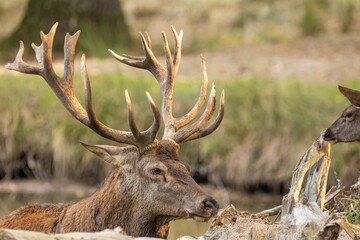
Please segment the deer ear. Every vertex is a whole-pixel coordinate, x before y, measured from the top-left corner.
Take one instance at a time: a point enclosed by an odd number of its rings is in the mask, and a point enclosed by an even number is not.
[[[139,153],[137,148],[132,146],[124,147],[113,146],[107,145],[91,145],[80,142],[85,148],[97,155],[102,159],[114,165],[124,167],[124,165],[130,164],[135,161],[138,157]]]
[[[356,107],[360,108],[360,91],[355,90],[343,87],[339,85],[338,87],[340,91],[350,102],[350,103]]]

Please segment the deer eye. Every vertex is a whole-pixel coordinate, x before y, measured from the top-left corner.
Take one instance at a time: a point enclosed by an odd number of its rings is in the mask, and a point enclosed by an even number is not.
[[[153,168],[155,169],[151,169],[150,172],[150,173],[154,175],[158,175],[162,173],[162,172],[163,171],[158,168]]]
[[[347,113],[343,116],[346,118],[351,118],[352,117],[352,113],[350,112],[348,113]]]

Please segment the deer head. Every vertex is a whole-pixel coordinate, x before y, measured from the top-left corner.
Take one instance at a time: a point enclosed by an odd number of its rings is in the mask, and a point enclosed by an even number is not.
[[[115,180],[111,183],[116,192],[110,194],[117,195],[123,195],[115,201],[123,201],[129,211],[130,205],[140,211],[142,220],[147,217],[158,220],[164,224],[173,219],[190,217],[200,221],[206,221],[218,211],[218,203],[201,189],[191,177],[188,164],[177,156],[180,143],[200,138],[212,133],[219,125],[224,115],[224,90],[221,95],[219,112],[212,124],[207,124],[213,115],[216,107],[216,102],[215,98],[216,90],[213,83],[205,112],[195,121],[205,101],[208,81],[204,58],[201,56],[203,78],[199,97],[195,105],[186,115],[176,118],[172,115],[174,81],[178,71],[181,56],[182,30],[179,35],[172,26],[171,28],[175,41],[175,52],[171,54],[165,33],[162,34],[164,42],[166,61],[166,67],[159,63],[152,51],[151,42],[147,33],[144,35],[140,33],[141,40],[145,57],[135,57],[126,55],[120,56],[109,50],[112,55],[119,61],[133,67],[145,69],[152,73],[160,85],[162,97],[161,113],[147,91],[146,95],[155,118],[151,126],[145,131],[140,131],[136,125],[131,100],[127,89],[125,91],[128,113],[128,120],[130,131],[124,131],[116,130],[105,125],[98,120],[92,107],[91,89],[86,66],[86,59],[84,53],[81,58],[81,72],[85,95],[85,109],[79,102],[73,91],[73,85],[75,50],[76,43],[80,34],[80,30],[71,36],[67,34],[65,38],[64,51],[64,74],[61,78],[55,74],[52,64],[52,47],[54,35],[58,24],[56,22],[48,34],[40,33],[42,41],[41,46],[31,45],[36,54],[38,66],[31,65],[23,61],[24,46],[20,40],[20,49],[14,62],[6,65],[6,68],[28,74],[36,74],[42,76],[65,107],[76,119],[103,137],[117,142],[132,145],[125,147],[102,145],[81,144],[104,160],[119,167]],[[130,224],[125,220],[119,224],[131,235],[153,235],[155,234],[135,232],[138,226],[126,227]],[[161,140],[156,140],[162,119],[165,125]],[[128,214],[128,219],[135,215]]]
[[[350,101],[351,105],[346,108],[341,115],[324,133],[324,140],[334,143],[341,142],[352,142],[360,140],[360,130],[359,132],[360,124],[360,92],[355,90],[339,86],[340,92]]]

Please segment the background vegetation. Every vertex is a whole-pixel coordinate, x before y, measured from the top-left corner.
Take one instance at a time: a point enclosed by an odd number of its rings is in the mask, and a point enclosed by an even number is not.
[[[226,114],[221,127],[210,137],[187,143],[182,146],[181,156],[197,167],[203,165],[208,167],[197,169],[200,173],[211,176],[210,180],[214,183],[249,190],[261,188],[266,191],[284,191],[292,170],[301,155],[331,122],[341,106],[347,106],[346,99],[339,93],[334,85],[323,83],[304,83],[297,80],[282,81],[248,78],[250,79],[215,79],[218,89],[226,88]],[[34,177],[45,180],[55,177],[59,179],[85,180],[93,184],[104,178],[110,167],[82,148],[78,141],[94,144],[113,144],[103,139],[73,119],[62,106],[43,80],[35,76],[1,75],[0,89],[11,94],[0,95],[1,126],[4,131],[1,137],[1,174],[3,178]],[[120,129],[128,129],[126,105],[123,95],[124,89],[128,88],[133,100],[136,119],[141,129],[145,129],[152,123],[152,116],[144,92],[146,88],[160,105],[160,91],[155,79],[134,77],[117,72],[109,74],[94,75],[92,79],[95,110],[100,119],[108,125]],[[332,168],[350,182],[358,173],[358,146],[354,144],[334,145]],[[195,84],[190,80],[177,82],[174,100],[175,115],[181,115],[187,112],[195,102],[198,96],[199,81]],[[76,76],[75,85],[79,98],[83,98],[80,76]],[[355,80],[348,83],[349,87],[360,88],[360,82]]]
[[[270,75],[269,71],[256,61],[256,72],[243,69],[236,57],[226,65],[238,69],[235,75],[226,75],[229,69],[209,68],[209,73],[220,72],[209,77],[217,83],[218,92],[224,88],[226,92],[226,113],[222,125],[215,133],[203,139],[182,145],[181,157],[190,161],[199,180],[209,181],[214,184],[252,192],[259,190],[282,193],[287,191],[287,185],[296,162],[323,130],[331,124],[349,103],[338,91],[336,85],[340,83],[360,90],[360,82],[356,74],[351,77],[346,76],[348,62],[343,63],[345,70],[340,69],[335,82],[323,77],[317,79],[306,70],[307,66],[299,65],[297,77],[283,76],[281,80]],[[301,47],[303,42],[311,46],[318,41],[330,42],[340,50],[349,42],[356,50],[358,41],[355,34],[359,28],[359,2],[348,0],[327,2],[322,0],[292,1],[242,1],[238,0],[222,1],[200,1],[202,8],[195,8],[193,0],[186,0],[180,4],[176,1],[146,1],[123,0],[121,4],[131,37],[137,39],[137,31],[149,31],[157,54],[162,55],[161,31],[168,30],[171,24],[185,30],[184,43],[184,57],[194,53],[212,51],[216,56],[207,53],[215,59],[221,58],[232,52],[239,55],[244,53],[236,51],[239,45],[250,49],[244,57],[250,61],[254,53],[261,56],[263,47],[274,49],[278,46],[286,45],[287,49]],[[7,72],[1,66],[0,73],[0,179],[10,179],[27,177],[45,180],[53,179],[74,180],[95,184],[104,178],[111,167],[80,147],[79,141],[94,144],[111,144],[74,120],[61,105],[44,81],[37,76],[20,75]],[[118,129],[128,129],[124,89],[128,88],[132,98],[137,122],[142,129],[151,125],[152,117],[144,92],[148,90],[160,106],[160,91],[156,81],[147,75],[140,75],[132,70],[124,71],[110,69],[106,59],[93,63],[100,69],[89,71],[93,89],[94,107],[98,117],[108,125]],[[360,166],[359,149],[358,144],[338,144],[333,147],[332,172],[337,171],[346,185],[358,178]],[[174,107],[175,115],[181,115],[188,111],[197,100],[200,84],[200,76],[191,72],[176,83]],[[0,21],[4,31],[0,28],[0,39],[6,40],[21,22],[28,0],[3,0],[0,4]],[[94,57],[102,57],[107,48],[106,43],[93,40],[97,38],[108,38],[106,32],[119,31],[103,26],[107,30],[98,35],[84,26],[79,42],[90,47],[88,53]],[[0,53],[3,62],[15,56],[15,50],[2,47]],[[140,53],[139,41],[135,40],[133,45],[126,45],[128,53]],[[75,86],[79,99],[83,98],[80,76],[76,75]],[[300,49],[302,55],[311,56],[318,62],[312,51],[305,52]],[[191,68],[184,59],[180,72]],[[273,51],[272,56],[284,55],[288,53]],[[41,29],[47,32],[47,28],[34,27],[37,34]],[[38,38],[25,42],[28,48],[31,41],[40,42]],[[278,71],[287,72],[287,65]],[[201,72],[198,64],[196,73]],[[347,52],[339,51],[346,56]]]

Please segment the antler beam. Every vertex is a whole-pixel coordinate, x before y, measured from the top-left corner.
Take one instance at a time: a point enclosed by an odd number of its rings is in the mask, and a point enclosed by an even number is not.
[[[77,41],[81,31],[77,31],[74,35],[66,34],[64,48],[64,75],[61,77],[57,76],[53,68],[52,61],[52,47],[54,37],[58,23],[55,23],[48,34],[46,36],[41,30],[40,34],[42,42],[41,46],[32,45],[38,62],[38,66],[31,65],[23,61],[24,45],[20,40],[20,48],[18,53],[14,62],[4,66],[8,69],[30,74],[34,74],[42,76],[65,107],[76,119],[93,130],[100,135],[117,142],[134,145],[141,149],[153,143],[160,127],[161,121],[160,113],[151,97],[149,93],[146,94],[154,115],[154,121],[151,127],[145,131],[139,132],[134,121],[133,112],[130,99],[126,90],[125,93],[127,102],[129,117],[129,125],[132,132],[116,130],[106,126],[98,120],[93,110],[91,94],[91,88],[87,72],[85,55],[83,54],[81,60],[81,71],[85,95],[85,101],[86,111],[81,105],[75,95],[73,89],[75,49]]]

